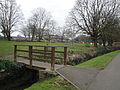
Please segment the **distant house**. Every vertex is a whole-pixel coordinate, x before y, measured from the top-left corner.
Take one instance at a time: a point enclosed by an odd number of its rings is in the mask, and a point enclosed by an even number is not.
[[[114,42],[113,45],[115,47],[120,47],[120,42]]]
[[[60,42],[69,41],[69,38],[63,37],[64,36],[54,35],[45,35],[44,40],[47,40],[56,42]]]
[[[12,36],[12,39],[10,40],[16,40],[14,41],[19,40],[25,40],[25,38],[20,36]]]

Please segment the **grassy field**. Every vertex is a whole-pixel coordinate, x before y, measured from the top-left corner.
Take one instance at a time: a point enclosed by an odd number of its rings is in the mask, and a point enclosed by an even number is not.
[[[43,81],[44,82],[39,82],[35,84],[34,84],[30,87],[24,90],[78,90],[76,88],[66,81],[61,79],[57,77],[47,80]]]
[[[120,50],[118,50],[107,54],[105,54],[101,56],[99,56],[88,61],[78,65],[77,66],[88,68],[102,69],[104,69],[111,61],[119,52],[120,54]]]
[[[8,55],[12,55],[13,53],[13,45],[16,44],[25,44],[38,45],[46,45],[46,43],[42,42],[23,42],[9,41],[2,41],[1,39],[0,44],[0,57],[7,56]],[[49,43],[49,45],[57,45],[61,46],[59,45],[64,46],[62,45],[67,46],[69,46],[69,50],[67,51],[79,51],[77,52],[81,51],[85,51],[93,48],[95,47],[86,47],[85,44],[75,43],[74,44],[68,43]],[[24,48],[26,47],[19,47],[23,49]],[[61,49],[60,47],[59,49]]]

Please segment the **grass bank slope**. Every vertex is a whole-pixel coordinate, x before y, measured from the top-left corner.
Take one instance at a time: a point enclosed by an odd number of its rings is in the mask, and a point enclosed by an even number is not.
[[[104,69],[111,61],[119,52],[120,54],[120,50],[119,50],[105,54],[101,56],[99,56],[88,61],[78,65],[76,65],[80,67],[91,68],[100,69]]]

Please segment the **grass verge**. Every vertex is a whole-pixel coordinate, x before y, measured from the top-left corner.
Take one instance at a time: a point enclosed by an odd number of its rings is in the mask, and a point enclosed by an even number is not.
[[[120,54],[120,50],[118,50],[107,54],[105,54],[101,56],[99,56],[88,61],[78,65],[76,65],[80,67],[91,68],[100,69],[104,69],[111,61],[119,52]]]
[[[62,80],[62,79],[58,77],[54,77],[54,78],[48,80],[42,81],[44,82],[39,82],[34,84],[30,87],[24,90],[78,90],[68,82],[64,80]]]

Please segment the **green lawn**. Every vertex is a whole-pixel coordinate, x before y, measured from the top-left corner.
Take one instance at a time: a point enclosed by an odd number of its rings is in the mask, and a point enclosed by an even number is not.
[[[107,54],[105,54],[101,56],[99,56],[88,61],[78,65],[77,66],[88,68],[102,69],[104,69],[111,61],[119,52],[120,54],[120,50],[118,50]]]
[[[51,80],[46,80],[42,82],[39,82],[34,84],[30,87],[24,90],[78,90],[76,88],[66,81],[61,79],[57,77],[54,78],[50,79]]]
[[[0,57],[7,56],[8,55],[12,55],[13,53],[13,45],[16,44],[26,44],[39,45],[47,45],[43,42],[23,42],[9,41],[4,41],[0,40]],[[63,46],[64,45],[69,46],[69,50],[67,51],[79,51],[77,52],[81,51],[85,51],[93,48],[95,47],[90,46],[92,47],[86,47],[85,44],[75,43],[73,45],[70,43],[49,43],[49,45],[57,45],[61,46],[59,45]],[[25,47],[19,47],[23,49]],[[59,49],[61,49],[60,47]]]

